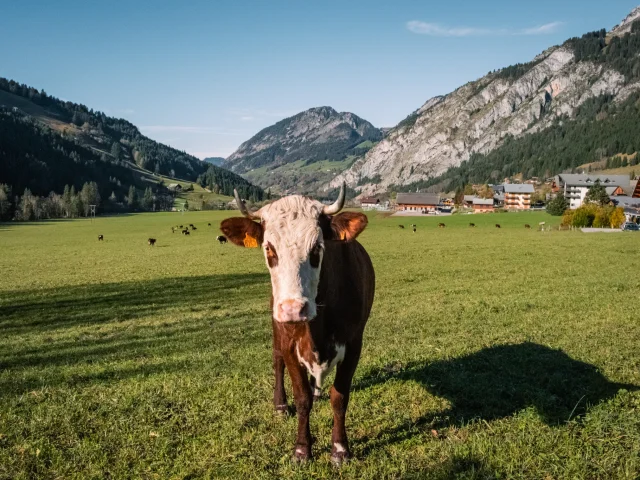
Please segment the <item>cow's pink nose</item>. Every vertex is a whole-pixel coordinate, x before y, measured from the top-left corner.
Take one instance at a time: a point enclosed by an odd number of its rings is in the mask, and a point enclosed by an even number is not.
[[[300,300],[293,300],[291,299],[282,301],[279,305],[279,317],[280,321],[303,321],[308,320],[308,311],[309,307],[308,302]]]

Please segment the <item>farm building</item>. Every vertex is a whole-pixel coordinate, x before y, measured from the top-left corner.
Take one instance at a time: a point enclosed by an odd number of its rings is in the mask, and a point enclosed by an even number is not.
[[[493,198],[486,199],[477,197],[474,197],[473,202],[473,209],[475,213],[479,213],[494,212],[494,202]]]
[[[440,194],[422,193],[398,193],[396,198],[397,210],[402,211],[415,211],[418,213],[424,213],[435,212],[440,202]]]
[[[364,210],[387,210],[389,206],[389,202],[387,201],[384,202],[379,199],[375,197],[362,197],[360,201],[361,208]]]
[[[562,191],[569,204],[571,209],[575,209],[581,206],[588,191],[595,183],[598,179],[610,196],[626,195],[627,191],[630,187],[630,181],[628,175],[596,175],[574,174],[560,174],[555,177],[552,186],[552,191],[557,192]]]
[[[172,183],[167,186],[167,189],[173,192],[180,192],[182,191],[182,187],[180,184],[174,183]]]
[[[534,192],[534,187],[530,184],[504,184],[504,204],[505,208],[510,209],[522,210],[530,208],[531,196]]]

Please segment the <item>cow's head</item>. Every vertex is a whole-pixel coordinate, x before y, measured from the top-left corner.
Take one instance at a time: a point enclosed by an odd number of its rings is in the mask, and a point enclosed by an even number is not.
[[[338,198],[334,204],[328,206],[309,198],[297,195],[285,197],[263,207],[255,212],[249,212],[235,191],[236,201],[244,216],[226,219],[221,224],[221,230],[234,245],[246,247],[262,247],[271,276],[273,301],[273,318],[279,322],[289,322],[308,321],[314,319],[317,313],[316,299],[325,246],[325,242],[348,242],[354,240],[367,225],[367,218],[363,213],[347,212],[339,213],[345,202],[345,189],[343,185]]]

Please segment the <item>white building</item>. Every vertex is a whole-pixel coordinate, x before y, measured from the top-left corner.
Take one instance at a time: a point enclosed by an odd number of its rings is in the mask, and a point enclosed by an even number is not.
[[[567,200],[571,209],[575,209],[581,206],[588,191],[598,180],[610,196],[625,195],[626,191],[630,189],[630,180],[628,175],[599,175],[577,174],[561,174],[554,176],[553,191],[562,192]]]

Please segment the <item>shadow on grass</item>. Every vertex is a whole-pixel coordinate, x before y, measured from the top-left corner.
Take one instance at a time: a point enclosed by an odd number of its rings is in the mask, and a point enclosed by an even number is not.
[[[209,308],[216,303],[233,304],[234,299],[251,298],[252,292],[263,289],[268,285],[268,275],[264,273],[249,273],[170,278],[138,282],[126,282],[66,287],[50,289],[7,292],[0,304],[0,335],[40,332],[90,324],[99,324],[111,321],[123,321],[146,316],[171,307]]]
[[[237,326],[238,318],[227,309],[245,304],[247,298],[262,298],[263,290],[268,289],[269,278],[267,273],[247,273],[161,279],[143,282],[126,282],[58,288],[42,290],[9,292],[0,302],[0,334],[4,337],[0,354],[0,382],[0,397],[19,394],[47,386],[77,385],[121,379],[136,375],[148,375],[168,371],[167,358],[215,343],[215,333],[221,329],[231,337],[230,327]],[[146,318],[144,323],[131,322],[119,328],[100,329],[102,325],[172,312],[167,323]],[[246,344],[256,339],[251,325],[242,325],[242,335]],[[23,341],[27,337],[32,339],[26,347]],[[123,369],[122,361],[132,363]],[[199,312],[194,319],[190,312]]]
[[[492,420],[511,416],[525,408],[534,407],[545,423],[552,426],[561,424],[586,412],[589,407],[610,399],[621,389],[633,391],[640,389],[637,385],[620,384],[608,381],[594,366],[571,358],[564,352],[526,341],[520,344],[494,346],[463,357],[426,363],[392,364],[380,369],[370,371],[354,386],[354,390],[363,389],[392,380],[418,382],[433,394],[446,399],[452,404],[450,409],[435,416],[425,416],[417,420],[380,433],[378,438],[385,439],[382,443],[395,443],[409,438],[426,428],[440,428],[454,425],[461,426],[472,420]]]

